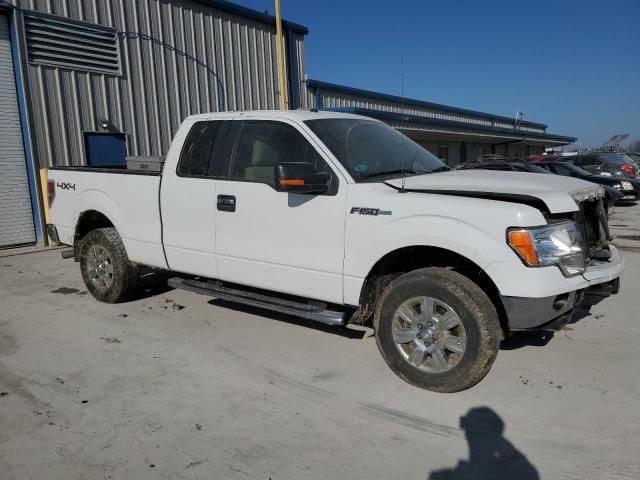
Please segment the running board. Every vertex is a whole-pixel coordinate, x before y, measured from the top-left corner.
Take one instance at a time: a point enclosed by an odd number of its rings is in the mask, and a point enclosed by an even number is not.
[[[300,317],[310,320],[332,325],[345,325],[345,316],[343,312],[328,310],[326,304],[319,302],[309,303],[299,302],[274,296],[223,286],[217,282],[210,282],[175,277],[168,279],[168,285],[174,288],[192,292],[246,305]]]

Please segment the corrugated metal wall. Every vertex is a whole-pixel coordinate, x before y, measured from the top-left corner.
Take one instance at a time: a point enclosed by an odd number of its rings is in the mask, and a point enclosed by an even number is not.
[[[296,77],[299,83],[294,88],[298,88],[300,105],[297,107],[308,110],[313,107],[313,103],[309,101],[309,95],[307,91],[305,65],[304,58],[305,60],[304,45],[304,35],[292,33],[291,37],[295,44],[295,51],[297,54],[297,58],[291,63],[297,68]]]
[[[505,128],[514,128],[514,124],[500,120],[492,120],[488,118],[471,114],[440,110],[412,104],[408,102],[403,106],[400,102],[396,102],[339,92],[328,89],[320,89],[320,99],[322,107],[326,109],[347,108],[359,108],[404,114],[449,121],[453,121],[475,125],[490,126]],[[311,107],[315,106],[316,100],[316,88],[309,88],[305,97]],[[520,129],[540,133],[546,132],[543,127],[521,125]]]
[[[27,73],[35,156],[40,165],[79,165],[85,163],[83,131],[100,131],[99,119],[108,119],[116,130],[126,132],[128,155],[166,155],[172,136],[187,115],[219,110],[220,96],[215,77],[204,68],[182,55],[144,39],[120,37],[119,42],[122,76],[77,71],[28,63]],[[120,31],[144,33],[196,57],[217,73],[224,86],[226,110],[272,109],[278,106],[275,26],[184,0],[13,0],[19,7],[62,16],[115,28]],[[303,34],[291,34],[297,43],[299,80],[304,76]]]

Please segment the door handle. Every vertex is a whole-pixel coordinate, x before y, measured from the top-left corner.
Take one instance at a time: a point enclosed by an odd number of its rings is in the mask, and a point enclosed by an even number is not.
[[[236,197],[232,195],[217,195],[217,209],[221,211],[235,212],[236,208]]]

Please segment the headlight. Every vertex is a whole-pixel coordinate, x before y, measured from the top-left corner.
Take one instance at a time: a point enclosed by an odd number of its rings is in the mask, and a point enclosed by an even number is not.
[[[633,184],[627,181],[622,181],[621,184],[623,190],[632,190],[634,189]]]
[[[536,267],[557,265],[566,277],[581,274],[585,269],[585,258],[581,243],[581,236],[575,222],[565,222],[563,223],[541,227],[523,229],[519,228],[509,229],[507,233],[508,243],[528,267]]]

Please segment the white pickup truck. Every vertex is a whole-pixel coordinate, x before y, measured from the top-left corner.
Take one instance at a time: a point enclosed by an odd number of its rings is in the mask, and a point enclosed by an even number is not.
[[[181,273],[168,282],[174,287],[336,325],[355,323],[373,326],[379,350],[392,370],[409,383],[434,391],[451,392],[470,388],[486,375],[496,358],[501,340],[513,330],[557,328],[567,323],[577,305],[591,305],[618,291],[623,261],[610,239],[600,186],[565,177],[526,173],[475,171],[450,171],[438,158],[384,123],[356,115],[308,111],[263,111],[198,115],[187,118],[177,132],[160,173],[79,167],[53,168],[49,170],[50,236],[74,248],[65,255],[75,257],[89,291],[99,302],[122,302],[136,288],[139,264]]]

